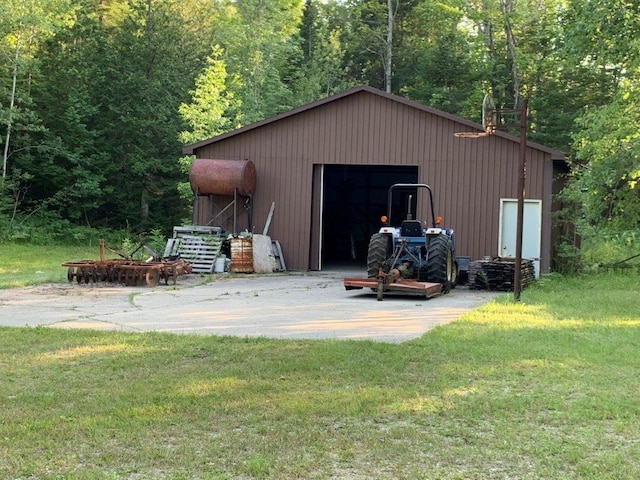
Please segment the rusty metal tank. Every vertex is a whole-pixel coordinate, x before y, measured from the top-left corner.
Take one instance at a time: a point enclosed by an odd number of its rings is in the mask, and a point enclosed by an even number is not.
[[[200,195],[233,195],[236,188],[239,195],[246,196],[253,195],[256,185],[256,171],[253,162],[249,160],[196,159],[195,158],[191,166],[189,178],[192,190]]]

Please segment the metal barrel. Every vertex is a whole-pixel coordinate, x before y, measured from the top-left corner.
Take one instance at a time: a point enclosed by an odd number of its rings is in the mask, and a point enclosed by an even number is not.
[[[230,240],[230,247],[231,259],[230,268],[231,272],[240,273],[254,273],[253,262],[253,248],[252,239],[244,237],[235,237]]]
[[[238,195],[247,196],[253,195],[256,185],[256,173],[255,166],[252,161],[248,160],[197,159],[195,159],[191,165],[189,178],[192,190],[200,195],[225,195],[232,196],[237,188]]]

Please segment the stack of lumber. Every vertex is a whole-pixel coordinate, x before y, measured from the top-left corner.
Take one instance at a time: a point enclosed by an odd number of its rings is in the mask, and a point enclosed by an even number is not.
[[[469,288],[499,291],[514,291],[515,258],[506,258],[496,257],[494,258],[469,262]],[[521,288],[525,288],[535,281],[535,269],[533,261],[523,259],[521,263]]]

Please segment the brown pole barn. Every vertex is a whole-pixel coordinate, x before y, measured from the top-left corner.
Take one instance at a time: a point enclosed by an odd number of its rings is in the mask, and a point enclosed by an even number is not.
[[[280,242],[287,266],[291,270],[320,270],[332,265],[350,263],[365,265],[369,237],[380,228],[380,217],[386,213],[387,190],[393,183],[426,183],[433,189],[436,215],[443,217],[442,225],[456,230],[456,254],[475,258],[514,256],[520,151],[519,138],[503,132],[474,140],[455,137],[454,133],[483,130],[482,125],[367,86],[361,86],[204,141],[186,146],[182,152],[204,159],[250,161],[255,167],[255,192],[249,196],[201,194],[194,192],[194,220],[196,224],[221,226],[230,231],[237,229],[262,233],[273,203],[276,207],[270,219],[268,235]],[[534,259],[539,272],[548,272],[551,265],[552,243],[552,196],[554,188],[554,172],[564,167],[564,153],[528,141],[526,150],[527,166],[525,190],[523,258]],[[416,218],[426,218],[426,199],[419,194],[412,196]],[[406,206],[408,196],[399,200],[398,211]]]

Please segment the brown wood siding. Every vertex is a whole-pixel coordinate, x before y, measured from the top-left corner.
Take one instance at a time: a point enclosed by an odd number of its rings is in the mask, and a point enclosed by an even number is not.
[[[468,131],[469,125],[388,98],[363,91],[250,130],[197,148],[195,152],[198,158],[251,159],[256,166],[257,186],[253,201],[253,220],[255,231],[261,233],[272,201],[277,203],[269,234],[280,241],[288,267],[295,270],[309,270],[311,227],[313,164],[392,165],[418,166],[419,182],[429,184],[434,190],[436,214],[443,216],[445,225],[455,229],[458,254],[467,255],[475,259],[498,254],[499,210],[501,198],[517,198],[517,183],[519,155],[519,142],[498,135],[477,139],[464,139],[453,136],[455,132]],[[527,151],[527,167],[526,198],[543,200],[544,221],[543,234],[550,228],[549,182],[550,154],[531,147]],[[543,252],[542,270],[547,271],[549,259],[547,252]],[[426,217],[423,204],[417,215]],[[543,247],[550,250],[550,246],[543,241]]]

